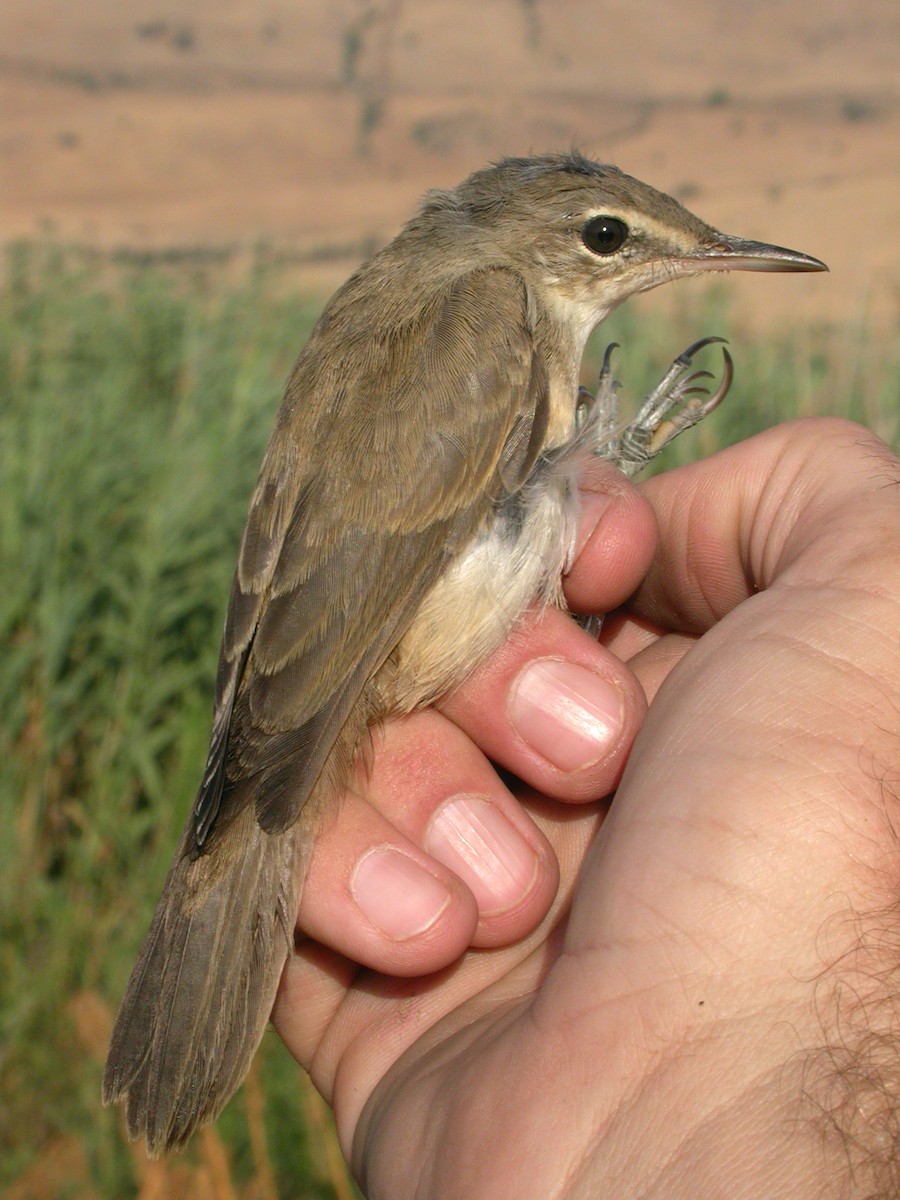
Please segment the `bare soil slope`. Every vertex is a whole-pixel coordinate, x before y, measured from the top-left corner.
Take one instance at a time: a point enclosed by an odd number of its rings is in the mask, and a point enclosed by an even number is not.
[[[305,0],[82,0],[78,5],[42,0],[4,0],[0,21],[0,241],[36,233],[49,226],[57,235],[99,246],[188,251],[205,247],[245,248],[263,238],[296,254],[309,287],[331,286],[405,219],[426,187],[451,184],[490,157],[574,145],[672,192],[721,229],[797,247],[829,261],[833,275],[768,282],[735,277],[739,306],[757,320],[794,314],[835,320],[867,310],[886,322],[894,315],[900,259],[897,207],[900,138],[897,57],[900,11],[895,0],[754,0],[739,4],[710,0],[452,0]]]

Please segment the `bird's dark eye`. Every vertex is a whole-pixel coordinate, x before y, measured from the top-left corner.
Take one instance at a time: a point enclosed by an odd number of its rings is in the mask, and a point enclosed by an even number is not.
[[[582,241],[589,250],[598,255],[607,255],[612,254],[619,250],[627,239],[629,232],[627,225],[619,219],[611,216],[597,216],[589,220],[584,227],[581,234]]]

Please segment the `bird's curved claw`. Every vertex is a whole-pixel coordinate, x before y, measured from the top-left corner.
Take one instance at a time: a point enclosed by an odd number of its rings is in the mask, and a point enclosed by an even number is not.
[[[604,374],[609,374],[611,370],[611,361],[613,352],[620,348],[620,344],[612,341],[606,348],[604,355],[600,373],[601,379]]]
[[[684,350],[673,362],[683,366],[691,366],[693,358],[699,351],[712,344],[727,344],[727,339],[723,337],[715,335],[711,335],[697,340]]]
[[[663,378],[644,403],[633,422],[622,432],[614,456],[621,469],[628,475],[634,475],[679,434],[695,425],[718,406],[729,391],[734,375],[733,361],[726,347],[727,339],[717,336],[710,336],[696,341],[675,358]],[[712,344],[722,344],[724,366],[722,378],[712,395],[699,381],[715,379],[715,374],[706,370],[699,370],[686,375],[694,356],[701,350]]]
[[[718,387],[703,407],[700,419],[708,414],[718,407],[729,391],[734,377],[734,365],[732,357],[727,349],[723,346],[723,376]],[[726,339],[716,339],[722,341]]]

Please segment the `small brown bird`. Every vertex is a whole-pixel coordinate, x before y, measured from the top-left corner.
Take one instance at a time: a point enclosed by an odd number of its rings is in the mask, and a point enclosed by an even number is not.
[[[532,602],[562,604],[561,579],[574,545],[579,471],[590,453],[602,453],[631,472],[722,399],[731,376],[708,398],[688,371],[698,343],[680,356],[627,430],[617,432],[608,355],[595,404],[578,392],[578,371],[588,333],[627,297],[679,277],[715,270],[821,271],[825,264],[801,253],[716,232],[670,197],[617,170],[572,153],[508,159],[476,173],[454,190],[433,192],[400,235],[351,277],[327,305],[294,369],[250,505],[227,614],[219,666],[211,743],[203,779],[116,1022],[104,1077],[104,1102],[125,1101],[129,1135],[144,1135],[151,1155],[182,1145],[197,1126],[214,1118],[241,1081],[264,1030],[293,937],[299,895],[318,823],[346,784],[370,724],[426,705],[457,684],[498,645]]]

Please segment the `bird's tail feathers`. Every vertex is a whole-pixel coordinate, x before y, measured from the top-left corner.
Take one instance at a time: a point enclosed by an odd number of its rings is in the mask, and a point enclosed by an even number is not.
[[[267,835],[256,822],[252,809],[239,816],[207,853],[192,862],[187,834],[176,856],[115,1023],[103,1083],[103,1102],[125,1102],[129,1137],[145,1136],[151,1156],[182,1146],[196,1127],[215,1118],[242,1080],[267,1024],[284,963],[290,951],[300,885],[295,852],[296,830]],[[239,854],[228,853],[233,838],[242,847]],[[209,860],[214,854],[222,859],[220,871]]]

